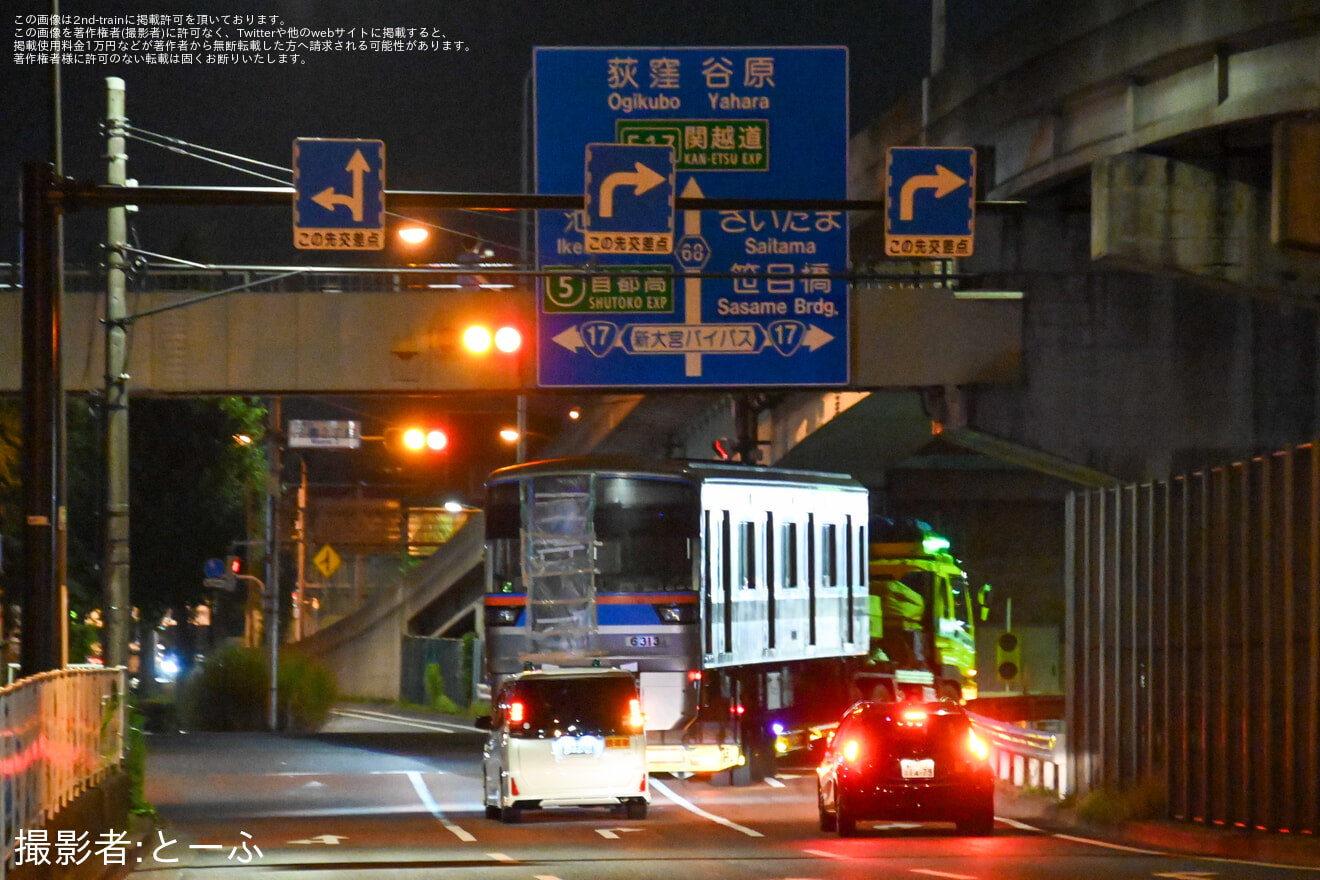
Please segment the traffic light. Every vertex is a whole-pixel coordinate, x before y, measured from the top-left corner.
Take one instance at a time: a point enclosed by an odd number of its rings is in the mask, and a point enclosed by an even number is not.
[[[996,640],[996,668],[999,679],[1005,683],[1013,682],[1019,679],[1021,675],[1021,643],[1019,638],[1015,633],[1005,632],[1000,634]]]
[[[391,451],[412,456],[433,455],[444,452],[448,445],[448,438],[445,430],[435,425],[417,424],[404,427],[390,428],[385,432],[385,444]]]
[[[470,352],[476,354],[486,354],[493,348],[502,354],[514,354],[522,347],[522,333],[515,325],[507,323],[496,326],[478,323],[467,326],[462,333],[463,346]]]
[[[225,566],[225,571],[223,577],[226,583],[226,590],[231,591],[235,589],[237,579],[237,575],[241,573],[241,558],[236,555],[231,555],[226,557]]]

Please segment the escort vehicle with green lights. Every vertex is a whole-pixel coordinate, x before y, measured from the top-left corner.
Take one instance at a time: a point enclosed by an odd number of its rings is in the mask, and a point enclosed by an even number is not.
[[[935,696],[969,700],[977,697],[975,625],[987,617],[990,585],[973,588],[959,561],[951,554],[949,541],[921,521],[872,517],[870,524],[870,607],[872,651],[861,675],[895,695],[930,687]]]

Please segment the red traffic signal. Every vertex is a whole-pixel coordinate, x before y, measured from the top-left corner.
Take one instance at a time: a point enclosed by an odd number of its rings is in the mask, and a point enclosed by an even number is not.
[[[494,327],[482,324],[473,324],[464,329],[462,336],[464,347],[470,352],[477,354],[485,354],[493,348],[502,353],[511,354],[518,351],[522,344],[522,333],[518,328],[510,324],[504,324]]]
[[[441,428],[430,425],[413,425],[408,427],[389,429],[385,435],[386,446],[393,451],[413,455],[429,455],[444,452],[448,445],[447,433]]]

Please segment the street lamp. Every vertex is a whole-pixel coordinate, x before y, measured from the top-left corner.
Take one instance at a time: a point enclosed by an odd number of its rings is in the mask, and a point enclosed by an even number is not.
[[[402,241],[411,246],[416,246],[425,242],[430,236],[429,230],[425,226],[417,225],[409,225],[400,227],[397,234]]]

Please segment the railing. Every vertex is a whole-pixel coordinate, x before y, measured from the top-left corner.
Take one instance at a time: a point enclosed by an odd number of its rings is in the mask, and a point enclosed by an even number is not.
[[[1033,730],[1002,722],[980,715],[972,714],[974,726],[987,740],[996,777],[1017,787],[1048,790],[1060,797],[1066,796],[1066,743],[1064,734]]]
[[[51,817],[120,764],[124,754],[126,723],[125,670],[94,667],[71,667],[37,674],[0,689],[0,778],[3,782],[3,793],[0,797],[0,826],[5,838],[4,857],[0,864],[1,880],[13,855],[19,833],[45,824]]]

